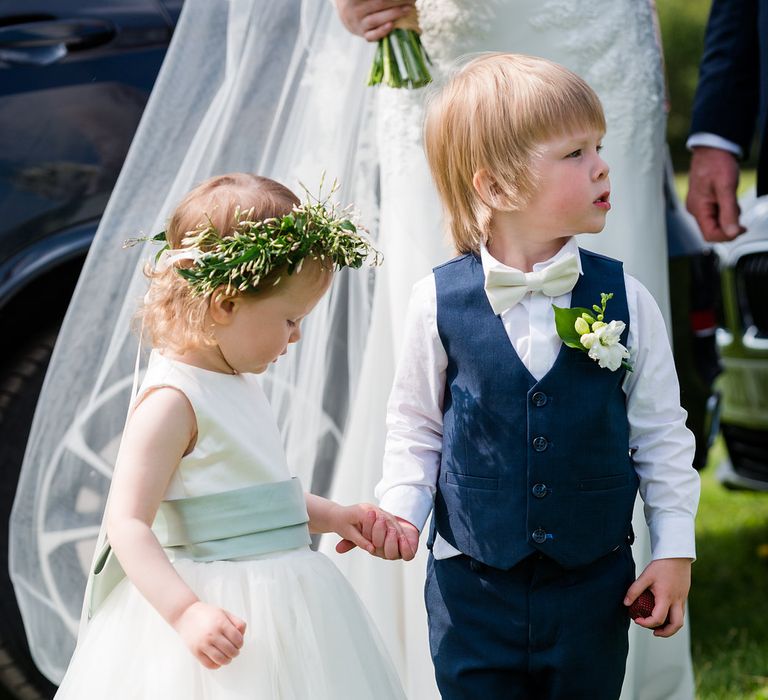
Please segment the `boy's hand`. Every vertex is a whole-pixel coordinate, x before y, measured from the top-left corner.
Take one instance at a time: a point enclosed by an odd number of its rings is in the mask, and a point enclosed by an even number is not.
[[[414,558],[418,544],[418,530],[412,525],[406,521],[398,518],[370,504],[363,503],[347,508],[356,509],[358,516],[355,523],[355,528],[360,530],[354,534],[360,537],[368,546],[362,547],[372,555],[391,560],[398,559],[410,560]],[[346,537],[342,532],[336,531],[345,538],[336,545],[336,552],[345,553],[360,545],[351,537]]]
[[[413,524],[406,520],[379,509],[379,513],[371,528],[370,538],[375,548],[374,555],[388,560],[402,559],[408,562],[414,558],[418,547],[419,531]]]
[[[243,636],[246,628],[246,623],[236,616],[222,609],[205,603],[201,601],[197,601],[185,609],[173,623],[173,627],[193,654],[205,668],[216,669],[231,662],[238,655],[244,640]]]
[[[659,637],[671,637],[683,626],[684,614],[684,605],[690,588],[691,572],[691,560],[687,558],[670,558],[651,561],[627,592],[624,601],[625,606],[630,606],[644,590],[650,589],[655,598],[655,604],[651,616],[635,619],[636,624],[654,630],[653,635]]]

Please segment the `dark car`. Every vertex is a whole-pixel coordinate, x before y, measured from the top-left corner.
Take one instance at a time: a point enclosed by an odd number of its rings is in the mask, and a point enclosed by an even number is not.
[[[704,242],[695,220],[680,204],[673,185],[674,177],[670,158],[668,160],[665,180],[666,220],[668,247],[672,337],[676,370],[679,378],[681,403],[688,413],[687,426],[694,434],[696,445],[693,465],[698,471],[706,466],[710,448],[718,432],[720,408],[720,396],[713,386],[721,370],[716,341],[716,337],[720,281],[717,255],[710,245]]]
[[[50,697],[56,689],[38,673],[31,661],[7,569],[8,521],[33,412],[56,336],[84,259],[123,162],[161,64],[178,17],[182,0],[4,0],[0,5],[0,322],[4,341],[0,346],[0,629],[0,697],[21,698]]]

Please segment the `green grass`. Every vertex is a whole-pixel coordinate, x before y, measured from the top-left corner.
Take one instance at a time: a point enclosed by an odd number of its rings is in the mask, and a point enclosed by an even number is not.
[[[716,468],[726,452],[720,439],[712,450],[707,468],[702,471],[702,493],[697,520],[697,560],[693,568],[693,580],[689,605],[693,658],[698,700],[768,700],[768,551],[768,493],[736,492],[725,490],[715,479]],[[755,185],[755,170],[744,170],[740,179],[739,196]],[[676,173],[675,183],[678,194],[684,203],[688,185],[687,173]]]
[[[693,661],[699,700],[768,700],[768,554],[765,550],[768,543],[768,493],[726,491],[715,479],[715,470],[724,453],[722,442],[718,441],[711,454],[708,467],[702,471],[702,494],[697,520],[697,559],[693,568],[693,582],[689,601]]]

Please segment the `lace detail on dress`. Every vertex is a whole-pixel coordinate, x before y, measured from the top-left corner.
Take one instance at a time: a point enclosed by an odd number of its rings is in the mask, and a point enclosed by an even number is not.
[[[479,2],[469,2],[465,0],[417,0],[423,43],[438,71],[444,72],[456,58],[477,45],[491,30],[496,19],[498,3],[502,0],[486,0]]]
[[[453,68],[457,59],[467,52],[475,50],[492,28],[497,14],[497,6],[501,0],[486,0],[482,2],[470,2],[466,0],[417,0],[423,44],[432,62],[430,70],[435,85],[440,85]],[[408,173],[408,160],[414,157],[412,148],[421,149],[424,105],[431,88],[412,90],[402,90],[380,87],[378,135],[382,153],[382,176]]]
[[[660,133],[659,120],[663,120],[663,82],[660,52],[656,38],[651,5],[648,0],[615,0],[587,3],[576,0],[542,0],[538,11],[528,21],[535,31],[555,31],[570,59],[568,66],[587,80],[600,96],[604,106],[610,137],[632,148],[637,158],[637,168],[646,173],[654,162],[654,154],[657,148],[656,135]],[[646,148],[636,148],[641,143],[647,144]]]
[[[637,172],[648,172],[654,165],[663,134],[663,83],[660,52],[656,39],[650,0],[594,0],[590,4],[579,0],[486,0],[480,3],[467,0],[417,0],[424,45],[433,62],[432,71],[436,86],[441,84],[458,59],[467,53],[482,50],[520,50],[544,56],[555,54],[558,60],[584,77],[597,91],[604,103],[613,157],[631,155]],[[430,90],[398,90],[379,88],[378,139],[382,155],[382,177],[407,174],[413,148],[421,149],[424,101]],[[532,41],[525,37],[526,27],[541,39]],[[648,144],[640,149],[636,144]]]

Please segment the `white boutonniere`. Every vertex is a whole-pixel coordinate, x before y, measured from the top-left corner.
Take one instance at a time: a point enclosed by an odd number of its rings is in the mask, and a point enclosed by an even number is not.
[[[599,366],[614,371],[622,367],[630,371],[633,369],[628,360],[630,352],[618,341],[626,326],[624,321],[614,320],[607,323],[604,321],[607,302],[613,297],[613,293],[601,293],[601,306],[593,305],[592,310],[580,307],[564,308],[553,306],[557,331],[558,335],[567,346],[587,353],[589,357],[598,362]]]

